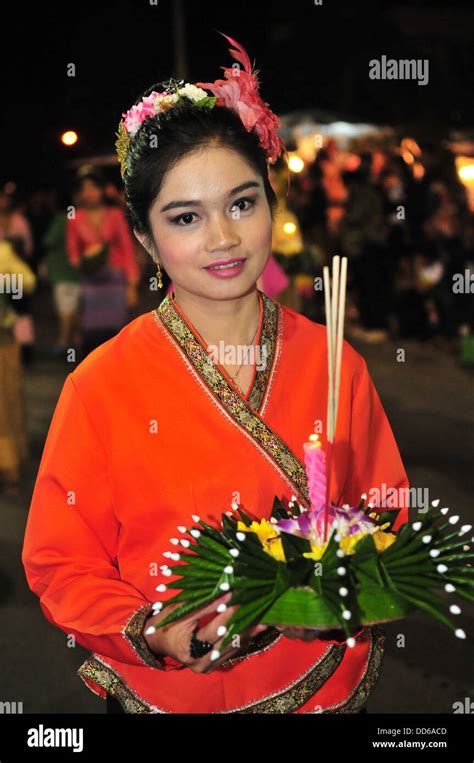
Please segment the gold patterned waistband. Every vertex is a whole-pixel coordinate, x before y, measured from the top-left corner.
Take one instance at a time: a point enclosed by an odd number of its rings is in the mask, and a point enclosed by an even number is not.
[[[323,685],[330,677],[341,663],[347,648],[345,645],[330,644],[327,649],[307,671],[286,687],[251,703],[231,710],[217,711],[217,714],[226,713],[290,713],[295,711],[307,702]],[[122,677],[100,656],[93,655],[78,669],[78,674],[86,683],[90,680],[118,700],[126,713],[167,713],[170,712],[147,702],[125,683]],[[374,626],[369,629],[371,642],[369,654],[365,670],[360,680],[349,696],[339,703],[323,708],[320,712],[329,713],[358,713],[364,707],[378,680],[381,670],[384,655],[385,633],[382,626]],[[233,662],[250,657],[252,652],[233,658]],[[258,646],[254,646],[253,653],[261,650],[261,641]],[[265,647],[269,648],[279,636]],[[222,664],[227,666],[230,661]],[[264,632],[268,639],[269,634]]]

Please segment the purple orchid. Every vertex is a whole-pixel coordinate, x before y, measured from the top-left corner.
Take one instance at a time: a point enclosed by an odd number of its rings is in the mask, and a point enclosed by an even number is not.
[[[364,533],[371,534],[379,528],[377,522],[366,514],[362,509],[346,505],[341,508],[332,504],[328,508],[328,527],[330,531],[336,520],[338,534],[343,537]],[[312,545],[319,546],[323,545],[324,531],[324,506],[316,511],[303,510],[299,515],[290,519],[283,519],[276,522],[274,526],[284,532],[304,538],[310,541]]]

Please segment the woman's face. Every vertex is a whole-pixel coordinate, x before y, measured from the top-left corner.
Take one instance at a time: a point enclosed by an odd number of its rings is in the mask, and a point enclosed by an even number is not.
[[[176,296],[183,292],[207,299],[233,299],[253,290],[259,277],[264,269],[271,251],[272,229],[271,213],[266,197],[262,179],[237,152],[224,147],[210,146],[182,159],[166,176],[160,192],[150,210],[150,223],[159,260],[172,280]],[[229,278],[218,278],[205,268],[220,261],[245,258],[245,263],[240,272]]]
[[[82,182],[79,195],[81,204],[88,207],[96,206],[102,203],[104,194],[102,188],[89,178],[85,178]]]

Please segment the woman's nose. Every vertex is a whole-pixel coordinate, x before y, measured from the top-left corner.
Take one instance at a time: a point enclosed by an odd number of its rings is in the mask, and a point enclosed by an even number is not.
[[[219,215],[209,221],[208,227],[207,246],[209,251],[228,248],[240,243],[240,237],[237,235],[233,221],[228,219],[225,215]]]

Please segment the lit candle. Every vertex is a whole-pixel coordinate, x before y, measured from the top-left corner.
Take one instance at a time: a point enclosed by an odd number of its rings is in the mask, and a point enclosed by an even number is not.
[[[317,434],[311,434],[308,442],[303,445],[305,456],[305,462],[309,493],[312,511],[320,511],[326,503],[326,475],[325,454],[321,443]]]

